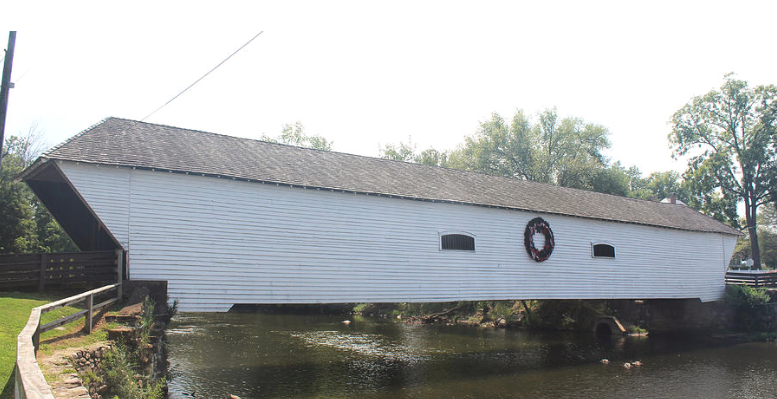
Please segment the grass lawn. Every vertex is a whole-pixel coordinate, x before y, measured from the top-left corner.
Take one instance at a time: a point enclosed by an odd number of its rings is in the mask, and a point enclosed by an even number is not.
[[[59,297],[34,293],[0,292],[0,387],[3,388],[0,394],[0,399],[13,399],[14,383],[14,369],[15,365],[17,336],[28,321],[31,309],[59,299]],[[61,345],[59,338],[68,335],[73,335],[83,327],[83,319],[66,325],[62,330],[52,330],[41,335],[41,350],[50,350],[46,342],[50,342],[52,347]],[[73,313],[80,309],[72,307],[66,307],[43,314],[43,324]],[[96,339],[100,337],[92,337]]]

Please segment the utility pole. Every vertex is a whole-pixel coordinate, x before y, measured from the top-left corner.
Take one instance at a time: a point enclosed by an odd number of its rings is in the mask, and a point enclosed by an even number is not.
[[[2,160],[5,125],[7,112],[9,91],[13,86],[10,80],[11,76],[12,67],[16,35],[16,31],[10,31],[9,34],[8,46],[6,50],[0,89],[0,173],[2,170]]]

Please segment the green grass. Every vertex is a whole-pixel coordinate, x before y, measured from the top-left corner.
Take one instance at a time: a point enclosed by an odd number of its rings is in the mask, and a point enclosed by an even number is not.
[[[31,309],[62,298],[34,293],[0,292],[0,383],[4,388],[0,394],[0,399],[13,399],[14,381],[13,374],[15,365],[17,336],[28,321]],[[83,327],[83,322],[77,321],[64,326],[64,330],[52,330],[41,335],[41,343],[68,334],[72,334]],[[78,311],[75,307],[66,307],[44,314],[42,322],[46,323]]]

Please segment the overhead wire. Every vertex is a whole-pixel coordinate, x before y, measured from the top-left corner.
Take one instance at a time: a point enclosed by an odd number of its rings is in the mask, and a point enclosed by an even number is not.
[[[249,44],[260,35],[264,32],[262,30],[258,33],[239,48],[206,73],[165,103],[149,114],[140,120],[144,121],[151,116],[169,104],[183,94],[202,80],[214,71],[239,52]]]

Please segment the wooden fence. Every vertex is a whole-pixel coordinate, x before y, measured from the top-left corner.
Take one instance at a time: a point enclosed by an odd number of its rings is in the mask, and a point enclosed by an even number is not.
[[[725,278],[726,284],[733,285],[746,285],[758,288],[777,288],[777,272],[747,272],[727,271]]]
[[[10,254],[0,255],[0,290],[7,289],[12,289],[37,286],[40,291],[44,290],[47,285],[64,286],[79,282],[103,283],[120,281],[123,259],[123,251],[121,249],[114,251],[107,251],[60,253]]]
[[[28,322],[17,337],[17,348],[14,395],[15,399],[39,398],[44,399],[55,399],[38,365],[35,354],[39,344],[39,337],[41,333],[85,317],[85,331],[90,335],[92,331],[94,313],[120,300],[122,295],[121,282],[96,289],[41,306],[32,309]],[[80,302],[85,302],[87,308],[72,314],[41,326],[41,317],[44,313]],[[100,303],[94,304],[95,295],[105,295],[116,289],[116,294]]]

